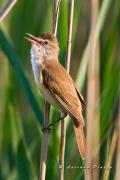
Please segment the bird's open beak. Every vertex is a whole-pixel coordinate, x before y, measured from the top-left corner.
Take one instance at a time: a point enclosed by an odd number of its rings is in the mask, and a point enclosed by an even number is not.
[[[29,42],[34,43],[39,42],[37,43],[42,43],[42,39],[33,35],[32,35],[28,33],[25,34],[29,37],[23,37],[29,41]]]

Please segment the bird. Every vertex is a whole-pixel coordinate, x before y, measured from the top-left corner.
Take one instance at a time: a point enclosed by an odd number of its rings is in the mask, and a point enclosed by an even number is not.
[[[83,98],[77,89],[73,80],[69,74],[64,67],[60,64],[59,59],[59,44],[57,39],[55,35],[51,32],[45,32],[40,36],[35,36],[31,34],[27,33],[27,37],[25,37],[31,44],[31,49],[30,51],[31,55],[31,59],[32,69],[34,74],[34,78],[37,85],[43,96],[48,103],[52,105],[57,109],[64,114],[64,117],[68,115],[70,116],[72,120],[75,133],[76,139],[78,145],[78,149],[83,160],[86,156],[86,140],[84,132],[84,124],[85,126],[84,119],[82,113],[83,106],[87,105],[86,104]]]

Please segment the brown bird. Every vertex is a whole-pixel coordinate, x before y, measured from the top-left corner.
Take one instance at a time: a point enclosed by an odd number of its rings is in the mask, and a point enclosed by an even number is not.
[[[81,96],[76,88],[72,79],[68,73],[65,69],[59,62],[58,56],[59,54],[59,45],[57,39],[54,35],[53,33],[45,33],[40,36],[41,37],[36,37],[30,34],[26,34],[29,36],[26,39],[30,41],[32,43],[31,52],[31,58],[32,68],[34,73],[35,81],[44,97],[49,103],[55,107],[60,111],[66,116],[67,114],[73,119],[73,123],[77,142],[79,151],[83,159],[85,159],[86,149],[86,145],[84,133],[83,128],[84,124],[84,120],[82,114],[82,105],[85,105],[85,102],[82,96]]]

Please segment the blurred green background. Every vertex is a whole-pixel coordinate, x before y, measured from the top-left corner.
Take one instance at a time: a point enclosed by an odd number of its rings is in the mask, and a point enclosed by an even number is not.
[[[44,105],[44,101],[35,84],[30,61],[30,45],[24,38],[26,32],[31,33],[35,35],[39,35],[43,32],[47,31],[51,31],[52,27],[53,5],[55,1],[47,0],[28,0],[19,0],[15,5],[7,16],[0,25],[0,180],[38,180],[40,159],[41,137],[41,124],[43,123]],[[98,22],[102,22],[100,37],[100,82],[101,86],[100,91],[101,96],[100,101],[100,109],[101,113],[100,120],[101,149],[100,162],[101,166],[105,164],[107,156],[107,150],[109,149],[114,127],[116,123],[118,108],[118,101],[120,78],[120,1],[108,0],[102,0],[100,3],[100,13],[103,9],[103,13]],[[76,0],[75,3],[73,26],[71,66],[70,74],[76,82],[86,100],[87,82],[87,70],[88,54],[86,50],[87,45],[90,32],[90,1]],[[84,179],[83,169],[66,169],[69,165],[73,166],[82,165],[82,164],[76,144],[71,120],[68,122],[66,142],[65,163],[65,180],[68,179],[74,180]],[[56,124],[49,135],[49,143],[47,163],[47,170],[46,179],[58,179],[59,155],[60,124]],[[68,0],[64,0],[61,2],[57,35],[60,46],[60,62],[65,66],[67,36],[68,30],[67,26],[68,16]],[[114,179],[116,171],[116,165],[115,167],[116,157],[114,154],[111,166],[113,167],[108,176],[109,179]],[[54,121],[59,114],[56,110],[52,108],[50,117],[50,121]],[[6,3],[5,0],[0,0],[0,12]],[[102,179],[105,170],[100,170],[100,179]]]

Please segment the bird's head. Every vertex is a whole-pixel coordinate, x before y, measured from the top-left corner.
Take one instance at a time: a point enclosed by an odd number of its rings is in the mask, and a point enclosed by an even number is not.
[[[32,43],[31,51],[31,55],[38,64],[40,64],[45,60],[49,60],[54,58],[58,59],[59,49],[59,45],[57,39],[53,33],[47,32],[45,33],[44,33],[39,37],[37,37],[33,35],[27,33],[27,35],[26,39]]]

